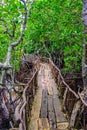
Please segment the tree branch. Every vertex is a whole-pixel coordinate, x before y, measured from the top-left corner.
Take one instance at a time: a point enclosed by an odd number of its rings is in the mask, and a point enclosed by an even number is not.
[[[22,33],[18,41],[11,44],[12,48],[16,47],[19,43],[20,44],[21,41],[23,40],[25,28],[26,28],[27,16],[27,9],[26,2],[24,0],[20,0],[22,3],[23,1],[25,13],[25,16],[23,24]]]
[[[75,123],[76,121],[76,117],[80,108],[82,104],[80,100],[78,100],[74,105],[71,116],[70,121],[69,128],[71,128],[69,129],[74,128]]]
[[[78,96],[79,94],[80,99],[85,106],[87,107],[87,102],[85,100],[85,96],[84,92],[79,93],[78,91]]]
[[[76,98],[79,99],[79,96],[75,93],[77,92],[74,92],[66,82],[65,82],[60,70],[60,69],[55,66],[53,62],[49,59],[49,60],[55,68],[59,73],[61,79],[63,84],[67,87],[70,92],[73,93]]]
[[[6,30],[3,32],[8,34],[10,38],[14,36],[12,34],[11,36],[10,30],[8,28],[6,21],[4,19],[0,18],[0,22],[1,21],[5,23],[1,25],[4,27],[5,27]]]
[[[26,2],[24,0],[20,0],[24,5],[24,12],[25,10],[24,20],[23,24],[22,33],[20,37],[17,42],[12,43],[8,48],[8,50],[6,60],[4,63],[0,63],[0,69],[3,68],[3,69],[8,68],[11,66],[10,63],[11,56],[13,48],[14,48],[18,45],[19,45],[22,40],[23,40],[25,28],[26,28],[27,16],[27,9]]]
[[[4,0],[2,0],[2,6],[4,6]]]

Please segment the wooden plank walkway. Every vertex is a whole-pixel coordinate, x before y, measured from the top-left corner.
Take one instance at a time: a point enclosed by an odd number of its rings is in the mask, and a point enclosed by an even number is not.
[[[51,69],[49,65],[50,64],[44,63],[42,65],[41,63],[40,69],[37,76],[38,89],[36,94],[32,108],[31,116],[31,120],[29,125],[28,130],[68,130],[68,126],[69,124],[65,117],[64,118],[64,113],[62,112],[61,105],[58,95],[57,84],[56,84],[52,74]]]

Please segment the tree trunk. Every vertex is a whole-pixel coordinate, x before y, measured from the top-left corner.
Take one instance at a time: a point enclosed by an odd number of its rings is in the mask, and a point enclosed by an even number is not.
[[[84,44],[83,45],[83,51],[82,64],[82,75],[84,88],[83,93],[84,91],[84,100],[87,105],[87,43],[86,39],[87,33],[87,0],[83,0],[83,9],[82,14],[84,26],[84,32],[83,30],[84,35],[83,40]],[[84,123],[85,130],[87,129],[86,126],[87,126],[87,122]],[[85,112],[83,113],[84,115],[83,119],[84,118],[86,118],[87,121],[87,118]]]

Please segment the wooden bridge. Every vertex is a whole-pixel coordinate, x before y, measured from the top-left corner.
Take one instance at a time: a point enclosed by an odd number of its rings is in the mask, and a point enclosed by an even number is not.
[[[29,128],[27,129],[32,130],[67,130],[68,128],[69,123],[68,122],[66,118],[65,117],[65,113],[62,112],[61,103],[58,96],[58,89],[57,89],[58,87],[54,79],[54,77],[52,73],[50,65],[46,63],[41,63],[40,65],[40,69],[39,69],[37,77],[38,89],[36,93],[36,96],[35,96],[33,105],[31,114],[31,118],[29,126]]]
[[[30,70],[24,70],[25,67],[31,63],[27,59],[23,60],[23,63],[21,66],[21,69],[18,75],[19,79],[18,78],[19,84],[20,82],[23,84],[20,84],[19,89],[16,97],[14,101],[15,101],[13,105],[15,118],[13,117],[16,122],[17,125],[13,124],[11,129],[9,130],[74,130],[74,128],[76,121],[79,109],[80,109],[82,104],[81,100],[79,100],[79,96],[78,95],[64,80],[60,71],[54,64],[50,59],[42,58],[40,58],[33,62],[33,69],[31,72],[33,72],[32,75],[31,75]],[[23,92],[22,93],[21,97],[19,97],[19,92]],[[69,116],[70,110],[71,111],[70,118]],[[67,114],[66,111],[67,113],[66,109],[67,107],[68,112]],[[30,66],[31,68],[32,64],[30,64]],[[80,120],[78,122],[82,123],[80,121]],[[17,128],[14,126],[18,126]],[[27,63],[25,62],[24,61],[27,61]],[[27,67],[28,69],[29,67],[29,66]],[[22,71],[22,75],[21,73]]]

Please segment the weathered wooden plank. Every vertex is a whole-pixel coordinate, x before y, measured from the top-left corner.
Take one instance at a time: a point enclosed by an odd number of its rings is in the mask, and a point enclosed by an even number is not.
[[[53,90],[51,84],[50,86],[51,82],[50,81],[48,88],[48,93],[49,95],[53,95]]]
[[[11,128],[8,130],[19,130],[19,128]]]
[[[58,95],[58,91],[57,86],[58,88],[57,84],[56,84],[54,79],[52,79],[53,84],[52,89],[53,87],[53,93],[54,95]]]
[[[50,128],[50,130],[59,130],[56,128]]]
[[[40,119],[32,119],[32,120],[28,128],[28,130],[38,130],[38,120]]]
[[[43,130],[42,122],[41,118],[39,118],[38,125],[38,130]],[[44,117],[44,119],[45,119],[45,118]]]
[[[49,95],[48,96],[48,116],[50,127],[51,128],[56,128],[56,123],[54,111],[53,104],[53,96]]]
[[[39,118],[39,130],[50,130],[50,129],[49,125],[48,120],[47,118]]]
[[[44,89],[42,93],[42,101],[41,110],[40,117],[43,118],[47,118],[47,95],[48,93],[46,89]]]
[[[33,119],[38,118],[39,118],[41,106],[42,100],[42,88],[39,88],[36,95],[34,99],[34,102],[32,108],[31,114],[31,118],[35,118]]]
[[[38,88],[37,94],[36,95],[34,99],[34,102],[32,108],[31,114],[31,118],[28,128],[30,130],[38,130],[38,123],[40,112],[42,99],[42,88]]]
[[[59,122],[61,123],[57,123],[57,126],[58,130],[68,130],[68,127],[69,123],[67,122]]]
[[[48,115],[50,128],[56,128],[56,122],[54,112],[48,112]]]
[[[61,107],[60,101],[57,95],[54,95],[53,98],[53,103],[56,117],[56,122],[63,122],[67,121],[66,118],[65,118],[63,113]]]
[[[53,112],[54,112],[53,103],[53,96],[49,95],[48,96],[48,111]]]

